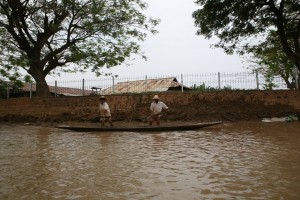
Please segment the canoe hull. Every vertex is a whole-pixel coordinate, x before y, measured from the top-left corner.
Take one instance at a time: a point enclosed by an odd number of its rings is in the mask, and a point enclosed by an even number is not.
[[[57,126],[57,128],[70,130],[74,131],[85,132],[113,132],[117,131],[126,132],[138,132],[165,131],[170,131],[189,130],[193,130],[215,125],[223,123],[220,121],[216,122],[200,123],[193,124],[173,125],[174,126],[169,125],[161,126],[134,126],[130,127],[122,126],[123,127],[118,126],[114,127],[115,126],[109,127],[89,127],[69,126]]]

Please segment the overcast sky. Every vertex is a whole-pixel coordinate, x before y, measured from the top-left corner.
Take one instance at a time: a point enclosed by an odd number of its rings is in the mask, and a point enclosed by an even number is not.
[[[144,0],[150,5],[146,12],[147,15],[152,17],[161,19],[161,22],[157,28],[159,33],[155,35],[150,35],[144,43],[142,43],[142,49],[148,58],[147,61],[138,58],[130,62],[132,64],[129,67],[125,65],[116,67],[105,71],[124,77],[131,77],[148,75],[157,76],[163,75],[194,74],[220,72],[236,72],[247,71],[243,66],[242,59],[236,55],[226,55],[222,49],[214,49],[209,46],[215,43],[216,39],[207,40],[202,36],[196,36],[196,30],[192,16],[192,12],[199,8],[194,4],[194,0]],[[91,79],[96,77],[91,73],[84,73],[86,74],[67,75],[63,78],[68,80],[80,78]],[[63,77],[48,77],[47,80],[59,80]]]

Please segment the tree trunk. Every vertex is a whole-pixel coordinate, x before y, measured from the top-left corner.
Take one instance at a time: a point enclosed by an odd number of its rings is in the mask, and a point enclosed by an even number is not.
[[[300,59],[297,59],[297,61],[296,66],[299,72],[300,72]]]
[[[45,77],[42,72],[41,72],[35,68],[31,68],[31,70],[29,72],[32,76],[36,82],[36,95],[37,97],[46,98],[50,97],[50,90],[48,85],[45,79]]]
[[[36,95],[37,97],[46,98],[50,97],[50,90],[48,85],[44,77],[43,80],[40,80],[39,78],[38,82],[35,78],[36,82]]]

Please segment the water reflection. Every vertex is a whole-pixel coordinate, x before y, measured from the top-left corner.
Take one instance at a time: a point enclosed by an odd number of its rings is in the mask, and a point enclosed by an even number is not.
[[[203,129],[199,131],[181,132],[168,132],[148,134],[130,133],[104,133],[98,134],[71,132],[45,127],[15,126],[0,125],[0,199],[296,199],[300,194],[299,190],[300,180],[299,174],[300,164],[300,135],[290,130],[283,135],[283,130],[279,129],[268,131],[264,128],[249,127],[238,130],[217,129],[213,130]]]

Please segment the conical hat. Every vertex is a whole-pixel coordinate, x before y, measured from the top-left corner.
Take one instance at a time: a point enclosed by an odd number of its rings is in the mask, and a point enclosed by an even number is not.
[[[153,98],[153,100],[157,99],[158,100],[159,99],[158,95],[155,95]]]

